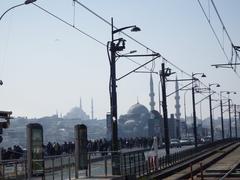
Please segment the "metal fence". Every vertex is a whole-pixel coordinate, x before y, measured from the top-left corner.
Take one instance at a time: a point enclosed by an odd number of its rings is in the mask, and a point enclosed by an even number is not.
[[[160,157],[157,159],[154,157],[148,156],[146,150],[142,150],[120,153],[122,152],[118,152],[120,160],[120,167],[122,176],[136,176],[140,177],[156,171],[162,170],[169,167],[173,166],[185,160],[191,159],[191,158],[200,154],[204,151],[214,148],[227,142],[233,141],[234,140],[224,139],[226,140],[217,141],[213,143],[209,144],[202,145],[196,148],[187,149],[182,151],[176,152],[169,155]],[[92,177],[108,177],[112,176],[112,152],[107,151],[103,152],[88,152],[87,169],[83,170],[75,171],[75,158],[73,154],[62,155],[56,156],[51,156],[45,157],[44,162],[44,175],[46,180],[63,179],[70,179],[74,178],[77,174],[79,178]],[[0,161],[0,179],[20,179],[27,179],[27,174],[26,159],[21,159],[19,160]]]
[[[157,159],[157,157],[151,156],[147,156],[147,152],[143,150],[139,151],[128,152],[121,154],[122,159],[121,164],[121,172],[123,176],[135,176],[139,177],[158,171],[162,170],[175,165],[186,160],[188,160],[201,154],[205,151],[209,151],[211,148],[213,149],[228,142],[234,141],[234,139],[226,139],[222,140],[216,141],[214,143],[204,144],[196,148],[192,148],[173,153],[167,156],[162,156]]]
[[[87,156],[88,156],[87,169],[83,170],[75,171],[75,158],[73,154],[62,155],[54,156],[48,156],[44,158],[44,176],[46,180],[63,179],[71,179],[75,178],[77,172],[79,177],[79,178],[92,177],[92,176],[97,177],[105,177],[112,176],[112,171],[111,152],[89,152]],[[11,179],[27,179],[27,163],[26,159],[18,159],[16,160],[6,160],[0,161],[0,179],[6,180]]]
[[[22,179],[26,179],[27,175],[26,174],[26,160],[22,159],[22,160],[17,159],[15,160],[5,160],[0,162],[0,179],[4,179],[2,180],[9,179],[17,179],[21,180]]]

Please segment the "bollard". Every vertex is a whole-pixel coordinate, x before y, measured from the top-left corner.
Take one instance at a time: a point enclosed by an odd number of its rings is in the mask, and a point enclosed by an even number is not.
[[[41,176],[41,179],[44,178],[44,158],[43,139],[43,128],[41,124],[35,123],[31,123],[27,125],[26,133],[27,135],[27,174],[28,178],[26,179],[32,179],[35,177],[40,178]]]
[[[77,180],[78,176],[78,171],[81,170],[87,170],[88,166],[88,161],[87,144],[87,127],[83,124],[79,124],[74,126],[75,145],[75,177]]]

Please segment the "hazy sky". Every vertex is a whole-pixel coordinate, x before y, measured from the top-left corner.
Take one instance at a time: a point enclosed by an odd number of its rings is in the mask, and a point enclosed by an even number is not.
[[[91,110],[91,98],[94,98],[94,115],[98,118],[104,118],[109,109],[109,94],[108,90],[109,74],[109,66],[106,48],[77,31],[52,17],[33,5],[26,5],[15,9],[6,14],[0,22],[0,78],[4,84],[0,88],[0,110],[12,110],[14,116],[40,117],[54,114],[58,111],[64,115],[74,106],[78,106],[81,96],[83,108],[89,115]],[[127,33],[157,52],[188,73],[197,72],[204,72],[207,76],[202,82],[207,83],[220,83],[222,87],[217,90],[225,90],[236,91],[240,94],[240,79],[229,69],[214,69],[211,64],[227,62],[201,10],[197,0],[123,0],[119,1],[113,0],[81,0],[82,3],[109,21],[113,16],[116,27],[121,27],[138,24],[142,31],[134,34],[126,29]],[[69,0],[39,0],[35,3],[71,23],[75,22],[76,27],[89,34],[105,44],[111,39],[111,27],[77,4],[75,6],[75,21],[73,17],[73,2]],[[126,113],[130,106],[136,103],[138,98],[140,103],[149,108],[149,74],[134,73],[118,82],[118,115]],[[215,0],[216,5],[231,37],[235,45],[240,45],[240,25],[239,21],[240,13],[240,0]],[[117,62],[117,74],[118,78],[138,66],[125,58],[120,58]],[[211,19],[222,42],[227,42],[227,38],[223,34],[212,8],[208,10],[208,0],[201,1],[210,13]],[[121,34],[116,34],[116,38],[122,37],[127,39],[125,53],[137,49],[139,54],[145,54],[150,52]],[[7,9],[24,1],[18,0],[0,0],[0,14],[4,13]],[[191,92],[187,92],[186,96],[187,108],[187,115],[191,115],[192,110],[191,97]],[[170,96],[168,100],[169,113],[174,113],[174,96]],[[155,102],[159,99],[157,89],[159,77],[154,75]],[[177,73],[179,79],[188,77],[167,63],[167,66]],[[202,103],[204,117],[208,117],[208,100]],[[157,59],[155,63],[155,71],[159,72],[162,59]],[[168,94],[174,90],[175,83],[170,82],[167,86]],[[139,63],[145,63],[150,58],[134,58]],[[235,103],[239,104],[239,95],[232,96]],[[184,92],[180,92],[183,117],[183,96]],[[196,101],[200,100],[203,96],[197,94]],[[199,117],[199,105],[197,105],[197,114]],[[230,52],[226,43],[226,51]],[[172,75],[172,80],[177,75]],[[214,116],[218,116],[218,110]],[[154,65],[150,64],[149,69]]]

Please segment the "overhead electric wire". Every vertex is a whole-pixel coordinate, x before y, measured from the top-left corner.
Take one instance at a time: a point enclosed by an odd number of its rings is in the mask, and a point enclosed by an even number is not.
[[[219,19],[220,23],[221,22],[223,29],[227,36],[231,44],[231,49],[235,51],[235,57],[236,55],[235,64],[237,63],[237,59],[239,59],[240,61],[239,57],[238,52],[234,47],[234,44],[226,28],[226,26],[225,26],[219,13],[213,0],[211,0],[211,2]],[[235,67],[234,71],[238,76],[240,79],[240,75],[236,72],[236,64]]]
[[[231,69],[233,69],[233,70],[240,80],[240,76],[239,74],[236,70],[236,64],[235,67],[234,69],[233,66],[234,65],[232,61],[233,53],[232,54],[230,59],[227,54],[227,53],[224,48],[224,44],[222,44],[212,24],[210,20],[210,15],[208,18],[206,11],[204,9],[202,4],[200,0],[197,0],[205,17],[207,20],[208,24],[209,24],[212,31],[219,45],[225,56],[227,60],[229,65],[231,65]],[[212,5],[222,26],[223,30],[226,34],[231,45],[231,50],[235,52],[235,65],[238,58],[240,61],[239,55],[237,51],[234,47],[234,45],[230,36],[227,30],[225,25],[224,24],[220,15],[213,0],[211,0]]]
[[[94,15],[100,19],[107,24],[111,26],[111,23],[101,16],[92,10],[82,3],[77,0],[72,0],[74,1],[81,6]],[[132,37],[126,33],[124,32],[120,32],[135,42],[148,50],[153,51],[151,52],[155,53],[157,52],[153,50],[139,41]],[[159,53],[162,58],[167,62],[177,69],[181,72],[188,76],[192,76],[191,75],[183,70],[177,66],[175,65],[171,62],[165,58]],[[118,29],[116,28],[118,27],[114,26],[115,29]]]
[[[212,25],[210,20],[207,15],[200,1],[201,0],[197,0],[200,6],[202,11],[203,11],[204,15],[207,20],[207,21],[209,24],[213,33],[214,33],[214,35],[219,45],[228,61],[231,61],[227,55],[226,51],[225,51],[223,46],[221,42],[220,41],[219,37],[218,37],[216,32]]]
[[[77,0],[72,0],[78,3],[76,4],[78,4],[84,8],[92,14],[94,15],[107,24],[111,26],[112,24],[107,20],[92,10],[82,3]],[[147,46],[137,40],[126,33],[124,32],[120,32],[135,42],[148,50],[153,51],[151,52],[155,53],[157,52],[153,50]],[[174,64],[170,61],[165,58],[159,53],[163,60],[170,64],[171,65],[175,68],[179,70],[182,73],[190,77],[192,77],[192,75],[186,72],[176,65]],[[199,80],[203,85],[207,87],[208,86],[204,84],[204,83]],[[112,26],[116,29],[119,29],[115,26]]]
[[[34,5],[38,8],[50,15],[55,18],[59,20],[69,26],[75,29],[83,34],[88,37],[100,44],[104,46],[106,46],[106,45],[92,36],[76,27],[68,22],[59,17],[55,15],[49,11],[41,7],[35,3],[31,3]]]
[[[227,30],[226,27],[223,22],[217,9],[215,4],[213,0],[211,0],[211,2],[219,19],[222,25],[223,29],[225,32],[228,38],[231,43],[231,45],[234,45]]]
[[[40,6],[35,3],[31,3],[34,5],[38,8],[55,18],[59,20],[65,24],[75,29],[84,35],[95,41],[99,44],[106,47],[106,45],[102,42],[97,39],[91,35],[85,32],[66,21],[52,13],[44,8]],[[83,4],[81,3],[77,0],[72,0],[75,2],[76,2],[97,17],[109,25],[111,25],[112,24],[105,19],[99,15]],[[192,77],[191,74],[190,74],[186,72],[176,65],[174,64],[170,61],[165,58],[159,53],[163,60],[165,61],[177,69],[182,73],[190,77]],[[122,34],[123,34],[138,44],[142,46],[148,50],[149,50],[155,53],[156,51],[153,50],[147,46],[137,40],[126,33],[122,32]],[[140,65],[140,63],[138,63],[130,58],[126,58],[134,63]],[[149,70],[151,70],[144,66],[143,67]],[[199,80],[203,85],[204,83]],[[115,28],[117,29],[118,28],[114,26],[114,28]]]
[[[92,14],[94,15],[107,24],[111,26],[112,24],[104,18],[92,10],[82,3],[77,0],[72,0],[78,3],[76,4],[78,4],[84,8]],[[137,40],[126,33],[124,32],[120,32],[135,42],[148,50],[149,50],[155,53],[156,51],[153,50],[147,46]],[[182,73],[190,77],[192,77],[191,74],[190,74],[186,72],[176,65],[174,64],[170,61],[165,58],[159,53],[160,55],[163,59],[165,61],[171,65]],[[204,83],[199,80],[203,85],[207,87],[208,86],[204,84]],[[114,27],[115,29],[119,29],[115,26]]]
[[[73,25],[61,18],[54,14],[42,7],[34,3],[31,3],[41,10],[45,12],[55,18],[59,20],[65,24],[73,28],[81,33],[86,36],[95,41],[99,44],[105,47],[107,46],[102,42],[91,35],[83,31],[78,28],[73,24]],[[140,65],[142,64],[138,63],[130,58],[128,57],[124,57],[127,59],[138,65]],[[145,67],[144,67],[145,69],[150,70],[149,68]],[[74,22],[75,24],[75,21]]]

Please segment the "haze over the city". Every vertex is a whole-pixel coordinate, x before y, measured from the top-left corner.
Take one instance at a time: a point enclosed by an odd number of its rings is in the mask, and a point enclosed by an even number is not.
[[[40,117],[60,113],[64,115],[74,106],[79,106],[81,96],[83,109],[90,115],[91,111],[91,98],[94,103],[94,116],[98,118],[105,118],[106,112],[110,112],[109,87],[109,65],[106,47],[53,17],[35,6],[30,4],[16,9],[6,14],[0,22],[0,79],[4,82],[0,89],[0,109],[12,111],[14,116]],[[234,102],[238,103],[240,80],[238,76],[230,69],[213,68],[211,64],[227,63],[227,60],[220,48],[215,37],[209,26],[197,1],[182,1],[150,0],[112,1],[108,0],[96,1],[81,0],[81,2],[93,11],[109,21],[113,17],[115,26],[119,28],[131,25],[138,25],[142,30],[136,33],[126,30],[125,32],[156,52],[160,53],[163,57],[189,74],[193,72],[203,72],[208,76],[202,80],[205,84],[212,83],[221,83],[221,88],[212,88],[218,91],[237,91],[238,95],[232,95]],[[75,9],[71,0],[56,1],[38,0],[36,4],[46,9],[105,44],[111,40],[111,27],[79,5],[75,3]],[[134,73],[117,82],[118,102],[118,114],[125,114],[131,105],[135,104],[137,100],[149,108],[149,74],[143,73]],[[240,1],[235,0],[227,1],[216,1],[216,5],[219,11],[234,44],[240,46],[240,24],[235,20],[240,14]],[[208,1],[201,1],[209,14],[217,34],[221,37],[220,41],[225,42],[225,50],[231,54],[227,39],[212,8],[208,9]],[[115,38],[122,37],[126,40],[126,48],[122,54],[127,53],[132,50],[137,50],[137,54],[145,54],[151,52],[122,34],[115,34]],[[120,58],[117,62],[117,78],[139,66],[125,58]],[[0,15],[9,8],[23,1],[19,0],[13,1],[0,1]],[[168,79],[183,78],[190,78],[170,64],[165,64],[177,73],[173,75]],[[159,76],[153,74],[156,108],[158,108],[158,90]],[[158,72],[163,58],[159,58],[152,64],[147,65],[148,69]],[[192,114],[191,97],[191,92],[186,93],[187,111],[188,116]],[[202,117],[209,117],[208,101],[202,101]],[[168,98],[169,113],[174,113],[175,100],[173,95]],[[176,83],[170,82],[166,85],[168,94],[174,91]],[[133,58],[137,63],[142,64],[151,58]],[[184,92],[180,92],[181,110],[183,116],[183,106]],[[197,96],[196,102],[203,98],[202,94]],[[200,116],[200,106],[197,106],[197,116]],[[140,70],[146,71],[146,67]]]

